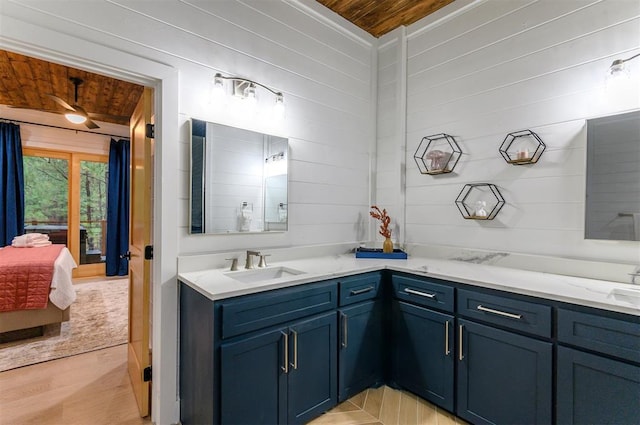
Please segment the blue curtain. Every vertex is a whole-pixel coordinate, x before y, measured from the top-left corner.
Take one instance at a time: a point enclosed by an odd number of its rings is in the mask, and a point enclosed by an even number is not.
[[[109,172],[108,188],[107,211],[106,276],[124,276],[128,274],[128,259],[121,257],[129,251],[129,216],[130,194],[130,142],[126,140],[117,140],[111,139],[110,146],[108,174]]]
[[[0,247],[10,245],[14,237],[24,233],[24,181],[22,149],[19,124],[0,122],[0,198],[2,202],[2,207],[0,211]]]

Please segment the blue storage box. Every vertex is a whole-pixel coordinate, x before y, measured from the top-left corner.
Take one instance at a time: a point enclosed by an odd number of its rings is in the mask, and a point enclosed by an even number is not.
[[[356,252],[356,258],[365,258],[388,259],[408,259],[407,253],[399,249],[394,249],[392,253],[384,253],[381,249],[367,248],[357,248],[355,254]]]

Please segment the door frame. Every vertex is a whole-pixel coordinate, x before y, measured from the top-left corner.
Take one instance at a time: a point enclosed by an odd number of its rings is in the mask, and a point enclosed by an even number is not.
[[[177,271],[178,241],[178,191],[176,178],[169,178],[163,186],[163,172],[169,175],[178,175],[179,139],[178,119],[179,89],[178,70],[172,66],[118,49],[92,42],[79,36],[72,36],[5,15],[0,13],[2,29],[0,35],[0,48],[10,51],[140,84],[154,89],[154,102],[156,117],[154,173],[153,189],[155,198],[153,213],[153,231],[154,248],[152,306],[152,349],[154,353],[152,360],[153,377],[151,394],[152,404],[151,418],[154,423],[177,423],[179,418],[179,404],[177,388]]]

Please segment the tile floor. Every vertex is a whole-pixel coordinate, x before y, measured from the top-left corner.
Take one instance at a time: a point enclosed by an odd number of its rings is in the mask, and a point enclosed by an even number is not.
[[[467,425],[464,421],[445,411],[407,392],[396,390],[386,386],[373,389],[369,389],[344,402],[312,421],[307,425],[367,425],[371,424],[394,425]]]

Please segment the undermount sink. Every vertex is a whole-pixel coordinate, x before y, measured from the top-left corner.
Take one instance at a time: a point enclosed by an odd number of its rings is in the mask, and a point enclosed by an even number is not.
[[[622,301],[630,303],[635,305],[640,306],[640,288],[615,288],[611,290],[609,295],[618,301]]]
[[[252,283],[269,280],[291,277],[297,275],[303,274],[305,272],[285,267],[280,266],[276,267],[260,268],[240,271],[236,271],[224,273],[226,276],[244,283]]]

